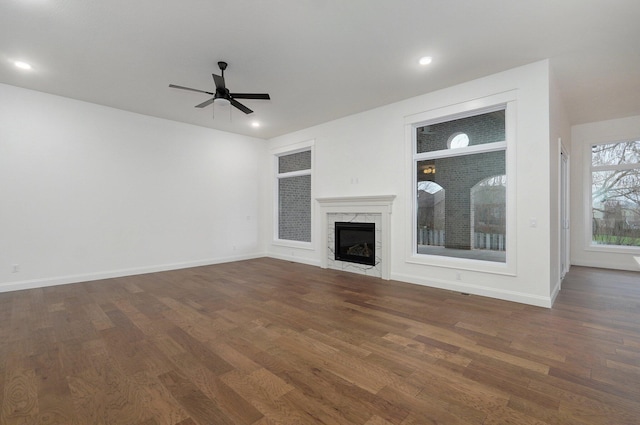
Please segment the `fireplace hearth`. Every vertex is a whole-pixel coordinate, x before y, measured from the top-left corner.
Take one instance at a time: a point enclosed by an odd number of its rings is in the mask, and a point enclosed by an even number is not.
[[[335,222],[335,260],[368,265],[375,266],[375,248],[376,244],[375,237],[375,223],[345,222]]]

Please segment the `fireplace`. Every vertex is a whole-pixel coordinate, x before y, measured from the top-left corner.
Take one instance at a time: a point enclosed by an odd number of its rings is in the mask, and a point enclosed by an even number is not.
[[[320,239],[324,253],[321,258],[321,267],[328,268],[382,278],[386,280],[390,280],[390,266],[391,262],[390,251],[391,244],[390,221],[395,195],[375,195],[371,196],[331,197],[315,198],[320,207],[320,215],[322,223]],[[375,245],[374,244],[375,258],[370,264],[361,264],[336,260],[336,236],[335,222],[346,222],[351,224],[360,223],[374,223]]]
[[[335,222],[335,260],[375,266],[375,223],[345,222]]]

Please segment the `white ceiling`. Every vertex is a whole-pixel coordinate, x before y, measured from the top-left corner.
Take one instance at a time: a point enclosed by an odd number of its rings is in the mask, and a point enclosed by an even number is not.
[[[269,138],[549,57],[572,125],[640,114],[640,0],[193,0],[167,1],[145,0],[1,0],[0,5],[0,82],[149,115],[262,138]],[[256,112],[249,116],[229,107],[219,106],[197,109],[193,106],[207,100],[207,95],[167,87],[170,83],[214,92],[212,73],[220,74],[216,63],[222,59],[230,64],[224,76],[231,92],[269,92],[272,100],[245,100],[241,101]],[[29,61],[34,68],[27,72],[14,68],[13,60]],[[416,63],[423,55],[433,56],[433,63],[425,68]],[[254,119],[263,123],[259,129],[249,126]]]

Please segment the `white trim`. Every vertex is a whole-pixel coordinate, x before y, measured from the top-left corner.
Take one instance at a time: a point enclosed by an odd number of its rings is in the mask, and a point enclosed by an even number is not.
[[[517,90],[511,90],[458,103],[406,116],[404,120],[405,125],[420,123],[420,126],[431,125],[470,116],[499,111],[503,109],[506,104],[517,100]]]
[[[555,283],[551,291],[550,298],[550,303],[549,308],[552,307],[561,289],[561,284],[562,282],[559,278]]]
[[[609,171],[631,170],[640,168],[640,163],[634,163],[633,164],[629,164],[607,165],[601,165],[595,166],[591,165],[591,172]],[[598,145],[594,144],[593,146]]]
[[[405,244],[405,262],[415,264],[458,269],[513,276],[517,276],[517,217],[516,208],[517,174],[515,168],[517,161],[516,153],[517,143],[517,90],[508,91],[412,115],[405,116],[405,143],[407,162],[411,175],[407,200],[407,211],[411,211],[411,217],[407,222],[411,227],[407,234],[411,236]],[[433,153],[448,157],[483,152],[485,148],[489,151],[505,150],[505,166],[507,178],[506,232],[508,236],[506,240],[506,263],[439,256],[417,254],[415,248],[417,221],[415,210],[415,193],[417,181],[417,162],[426,159],[433,159]],[[505,135],[506,141],[449,150],[445,150],[416,154],[416,128],[423,126],[498,111],[505,110]]]
[[[591,243],[585,247],[585,251],[600,252],[604,252],[622,254],[633,254],[638,255],[640,252],[640,247],[629,246],[621,245],[617,245],[595,244]]]
[[[420,254],[415,253],[404,261],[409,264],[428,265],[451,269],[488,273],[509,276],[515,276],[515,273],[511,272],[505,263],[487,261],[483,260],[464,258],[452,257],[436,255]],[[491,265],[491,269],[487,269],[487,265]]]
[[[558,251],[560,252],[561,260],[559,270],[560,290],[562,281],[570,269],[571,263],[571,231],[570,227],[571,207],[571,176],[570,155],[559,137],[559,162],[558,167],[560,189],[558,195],[558,202],[560,222],[557,229],[560,236],[558,243]],[[565,241],[564,251],[562,243],[563,237]],[[566,268],[563,270],[563,263]],[[565,164],[563,167],[563,160]]]
[[[284,154],[291,154],[296,153],[307,150],[309,148],[315,146],[315,139],[310,139],[305,141],[297,143],[279,147],[270,149],[270,154],[273,155],[280,156]]]
[[[589,142],[591,143],[584,144],[582,153],[583,159],[583,176],[582,180],[583,186],[584,202],[582,207],[583,209],[584,224],[585,230],[583,237],[583,245],[585,250],[588,250],[592,244],[592,206],[593,202],[591,167],[592,162],[591,158],[592,152],[592,147],[596,142]]]
[[[273,212],[272,228],[273,230],[271,244],[286,247],[313,250],[316,237],[313,224],[315,221],[315,211],[312,200],[310,203],[310,241],[292,241],[279,238],[279,180],[283,178],[289,178],[309,175],[311,179],[310,195],[310,199],[313,200],[315,189],[315,180],[313,177],[315,154],[314,150],[315,140],[312,139],[307,141],[271,150],[273,169],[274,182],[272,194],[272,202]],[[310,168],[308,169],[284,173],[279,173],[279,157],[289,155],[310,151]]]
[[[212,265],[253,259],[265,257],[266,253],[251,254],[223,257],[184,262],[163,264],[150,266],[115,270],[73,275],[19,281],[0,284],[0,293],[12,291],[45,287],[99,280],[116,278],[136,275],[160,272]]]
[[[620,254],[633,254],[637,255],[640,251],[640,247],[618,245],[594,244],[592,235],[593,229],[593,197],[592,176],[593,172],[625,170],[634,169],[640,169],[640,163],[614,165],[602,165],[594,166],[592,160],[592,150],[594,146],[603,145],[608,145],[620,143],[634,142],[638,141],[638,137],[632,137],[628,138],[622,138],[615,141],[596,141],[592,140],[587,143],[583,144],[583,181],[584,204],[583,209],[585,231],[583,245],[585,251],[613,253]],[[607,267],[598,265],[597,267]]]
[[[478,145],[474,145],[462,148],[451,149],[417,153],[414,156],[414,160],[418,161],[425,160],[456,157],[459,156],[463,156],[480,153],[486,153],[504,150],[508,149],[506,140],[500,142],[496,142]]]
[[[312,175],[312,169],[310,168],[311,169],[307,169],[289,172],[283,173],[277,173],[276,177],[279,179],[295,177],[303,176],[308,175]],[[279,158],[278,156],[275,158]],[[307,151],[302,151],[305,152]],[[284,156],[286,155],[281,155]]]
[[[572,265],[582,267],[599,268],[617,270],[622,270],[629,271],[638,272],[638,268],[635,263],[633,255],[631,255],[632,259],[628,262],[618,261],[614,261],[604,260],[606,261],[594,260],[575,259],[572,261]]]
[[[317,267],[321,267],[321,262],[316,259],[299,256],[289,255],[278,253],[270,252],[267,257],[281,260],[286,261],[305,264]]]
[[[373,196],[364,196],[342,197],[330,197],[316,198],[316,201],[324,207],[338,207],[342,206],[351,207],[376,207],[376,206],[388,208],[390,214],[392,204],[396,196],[394,195],[375,195]],[[347,211],[350,212],[359,212],[357,211]]]
[[[313,242],[296,241],[279,239],[275,239],[272,241],[272,245],[293,248],[310,250],[314,250],[314,246]]]
[[[392,279],[419,285],[459,292],[482,296],[509,301],[532,305],[540,307],[551,308],[553,299],[551,296],[540,296],[514,291],[493,288],[485,286],[468,284],[446,280],[429,278],[423,279],[410,275],[399,273],[393,273],[391,276]]]

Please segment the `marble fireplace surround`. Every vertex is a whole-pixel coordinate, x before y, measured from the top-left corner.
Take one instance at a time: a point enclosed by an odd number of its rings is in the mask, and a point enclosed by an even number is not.
[[[322,230],[320,242],[323,250],[321,257],[321,267],[347,271],[379,277],[386,280],[390,280],[390,216],[395,195],[377,195],[375,196],[335,197],[315,198],[320,207]],[[376,242],[376,266],[371,266],[344,262],[334,259],[334,244],[335,232],[334,225],[336,221],[359,222],[375,222]]]

